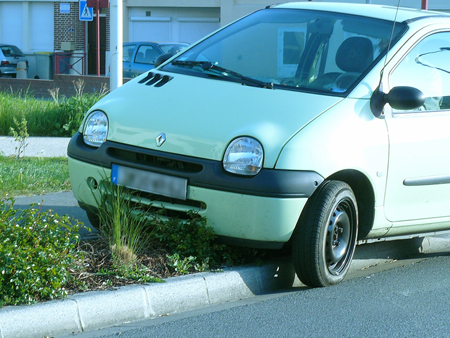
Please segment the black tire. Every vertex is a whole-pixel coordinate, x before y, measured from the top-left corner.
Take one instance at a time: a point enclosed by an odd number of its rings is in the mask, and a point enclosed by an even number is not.
[[[86,213],[90,223],[91,223],[92,227],[98,230],[99,230],[100,226],[100,219],[99,215],[95,212],[90,211],[86,211]]]
[[[358,223],[358,215],[357,202],[353,192],[349,185],[340,181],[326,181],[317,190],[307,203],[294,232],[292,243],[292,255],[295,270],[301,282],[308,286],[317,287],[327,286],[339,283],[345,278],[351,263],[357,243]]]

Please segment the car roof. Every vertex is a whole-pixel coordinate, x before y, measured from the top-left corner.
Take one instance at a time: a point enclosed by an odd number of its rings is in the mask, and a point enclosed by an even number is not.
[[[272,8],[282,8],[303,9],[342,13],[363,16],[380,19],[394,21],[400,22],[422,18],[425,18],[443,16],[450,18],[450,15],[445,13],[432,11],[409,8],[399,8],[392,6],[368,4],[338,3],[328,3],[306,2],[300,3],[287,3],[273,6]]]
[[[134,42],[129,42],[123,43],[123,45],[138,44],[147,44],[164,45],[189,45],[188,43],[178,42],[161,42],[143,41],[138,41]]]

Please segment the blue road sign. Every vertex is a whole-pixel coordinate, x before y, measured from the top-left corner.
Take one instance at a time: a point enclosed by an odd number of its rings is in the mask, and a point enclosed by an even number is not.
[[[93,8],[91,7],[87,7],[87,1],[85,0],[80,0],[79,3],[79,20],[82,21],[93,21]]]

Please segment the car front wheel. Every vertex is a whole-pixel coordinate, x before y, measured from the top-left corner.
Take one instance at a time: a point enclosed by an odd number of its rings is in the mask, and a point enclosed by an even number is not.
[[[358,212],[356,199],[350,185],[340,181],[326,181],[321,185],[308,202],[301,216],[293,235],[292,248],[293,263],[297,274],[303,284],[314,287],[327,286],[339,283],[343,280],[349,269],[356,246],[358,227]]]
[[[98,213],[91,211],[86,211],[87,216],[89,221],[93,228],[99,230],[101,221],[99,216]]]

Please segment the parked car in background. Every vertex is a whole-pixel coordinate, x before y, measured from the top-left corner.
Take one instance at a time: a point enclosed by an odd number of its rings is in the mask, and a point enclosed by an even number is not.
[[[22,61],[26,63],[28,69],[28,61],[23,53],[17,46],[8,44],[0,44],[0,77],[5,76],[10,76],[14,78],[17,76],[18,62]]]
[[[134,77],[143,73],[144,72],[154,68],[154,61],[159,55],[166,54],[172,54],[174,55],[190,45],[186,43],[172,43],[174,42],[167,43],[145,42],[132,42],[123,44],[123,77]]]
[[[115,90],[91,108],[68,148],[70,177],[74,194],[82,207],[94,214],[103,193],[100,182],[104,180],[126,187],[126,192],[136,208],[151,215],[161,209],[172,212],[182,220],[192,209],[204,216],[221,240],[234,244],[264,248],[279,248],[289,243],[296,273],[303,283],[310,286],[327,286],[342,281],[350,266],[357,243],[450,230],[450,61],[450,14],[367,4],[300,2],[267,7],[224,27],[164,63]]]

